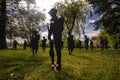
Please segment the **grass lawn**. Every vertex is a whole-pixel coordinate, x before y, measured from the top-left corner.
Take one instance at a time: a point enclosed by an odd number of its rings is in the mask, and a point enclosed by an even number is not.
[[[64,48],[62,51],[62,70],[60,71],[53,71],[51,68],[51,62],[50,57],[48,51],[49,50],[47,47],[47,51],[44,53],[43,54],[41,48],[39,49],[37,57],[33,57],[29,49],[29,48],[26,50],[22,50],[22,48],[20,48],[16,50],[0,50],[0,80],[120,80],[120,50],[113,50],[111,49],[100,52],[100,50],[96,49],[92,51],[90,49],[87,53],[83,48],[82,50],[78,49],[74,49],[73,55],[69,56],[67,48]]]

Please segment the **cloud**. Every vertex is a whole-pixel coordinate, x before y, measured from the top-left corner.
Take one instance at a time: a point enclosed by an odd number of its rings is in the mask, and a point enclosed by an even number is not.
[[[90,38],[95,37],[99,35],[100,31],[99,29],[98,31],[94,31],[88,34],[85,34]]]
[[[97,20],[89,20],[89,23],[92,24]]]

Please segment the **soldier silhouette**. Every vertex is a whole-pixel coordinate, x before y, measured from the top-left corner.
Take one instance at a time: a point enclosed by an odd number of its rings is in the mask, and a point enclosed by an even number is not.
[[[104,49],[104,40],[101,36],[100,39],[100,43],[101,51],[105,50]]]
[[[82,47],[82,43],[81,40],[79,40],[78,45],[79,49],[83,48]]]
[[[27,41],[25,39],[24,42],[23,49],[26,50],[27,45]]]
[[[67,41],[68,43],[68,47],[69,55],[71,55],[73,51],[74,45],[73,35],[70,34],[70,30],[68,33],[68,37]]]
[[[50,41],[50,53],[52,61],[52,65],[54,62],[54,57],[53,46],[53,42],[51,40],[51,36],[53,33],[53,38],[55,46],[56,53],[57,57],[57,61],[58,67],[57,65],[57,70],[61,70],[61,50],[62,36],[63,28],[64,18],[62,17],[59,18],[55,15],[57,14],[57,10],[54,8],[53,8],[49,11],[49,15],[51,16],[50,28],[49,31],[48,38]]]
[[[88,47],[89,39],[85,34],[85,46],[86,52],[88,49]]]
[[[13,49],[15,49],[16,51],[18,43],[17,40],[14,40],[13,43]]]
[[[38,46],[38,42],[40,37],[37,33],[37,31],[34,31],[32,36],[31,39],[31,45],[33,56],[37,56]]]
[[[42,44],[42,49],[44,53],[46,49],[46,44],[47,38],[46,40],[44,35],[43,37]]]

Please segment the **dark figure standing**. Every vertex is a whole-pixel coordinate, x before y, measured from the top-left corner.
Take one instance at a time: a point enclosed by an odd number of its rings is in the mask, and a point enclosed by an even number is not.
[[[31,38],[31,45],[33,56],[37,56],[38,46],[39,38],[41,37],[37,34],[37,30],[36,32],[35,30]]]
[[[63,26],[64,20],[61,16],[61,18],[59,18],[56,16],[57,12],[57,10],[53,8],[52,8],[49,13],[52,18],[51,19],[50,27],[49,32],[48,39],[50,40],[50,44],[51,43],[51,35],[53,34],[53,37],[56,51],[57,57],[57,63],[58,65],[57,70],[61,70],[61,48],[62,38]],[[53,63],[54,60],[54,53],[51,52],[53,50],[50,50],[50,56],[51,55],[53,56],[51,58],[53,59],[52,62],[53,64],[54,62]],[[50,45],[50,47],[52,47],[54,46],[51,46],[51,44]]]
[[[18,44],[17,40],[14,40],[13,43],[13,49],[17,49],[17,44]]]
[[[80,39],[78,45],[79,45],[79,49],[83,48],[82,47],[82,43]]]
[[[46,44],[47,38],[46,40],[44,35],[43,37],[42,44],[42,49],[44,53],[46,49]]]
[[[90,40],[90,45],[92,51],[93,49],[93,40]]]
[[[105,49],[108,49],[108,41],[106,37],[104,40],[104,45]]]
[[[23,49],[26,50],[27,45],[27,41],[25,39],[24,42]]]
[[[86,52],[88,49],[89,39],[86,35],[85,37],[85,46]]]
[[[104,40],[101,36],[100,39],[100,43],[101,51],[105,50],[104,49]]]
[[[74,45],[73,35],[70,34],[70,32],[68,32],[68,37],[67,41],[68,43],[68,47],[69,55],[71,55],[73,51]]]

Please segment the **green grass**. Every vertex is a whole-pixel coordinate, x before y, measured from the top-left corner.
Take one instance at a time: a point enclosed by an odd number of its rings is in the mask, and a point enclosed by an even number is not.
[[[29,48],[26,50],[22,50],[22,48],[20,48],[16,50],[0,50],[0,80],[120,80],[120,50],[113,50],[111,49],[100,52],[100,50],[96,49],[93,51],[89,50],[87,53],[83,48],[82,50],[76,49],[74,51],[72,56],[71,57],[68,53],[67,47],[62,50],[62,70],[60,71],[53,71],[51,68],[51,62],[50,57],[48,51],[49,50],[47,47],[47,50],[44,54],[41,49],[42,48],[39,48],[38,55],[37,57],[33,57],[31,52],[30,52]]]

